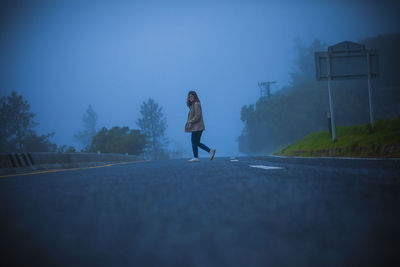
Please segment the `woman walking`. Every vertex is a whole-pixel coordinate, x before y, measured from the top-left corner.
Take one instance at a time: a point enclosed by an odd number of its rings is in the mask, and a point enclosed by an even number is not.
[[[202,116],[202,111],[199,99],[195,91],[189,91],[187,99],[187,105],[189,109],[188,118],[185,127],[185,132],[191,132],[191,137],[192,147],[194,158],[187,161],[192,162],[199,162],[198,153],[198,147],[199,147],[208,152],[210,156],[210,160],[213,160],[216,150],[217,149],[211,149],[205,145],[200,142],[201,137],[202,133],[205,128]]]

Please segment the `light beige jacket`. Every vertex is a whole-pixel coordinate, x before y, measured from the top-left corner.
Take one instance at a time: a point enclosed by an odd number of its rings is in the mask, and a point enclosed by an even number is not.
[[[188,118],[185,127],[185,132],[201,131],[206,129],[205,128],[202,115],[202,111],[201,107],[200,102],[194,102],[191,106],[188,114]]]

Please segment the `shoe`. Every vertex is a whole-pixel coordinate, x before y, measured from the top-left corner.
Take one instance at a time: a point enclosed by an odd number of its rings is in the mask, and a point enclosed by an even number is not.
[[[213,160],[214,156],[216,152],[216,149],[211,149],[209,153],[210,155],[210,160]]]
[[[200,159],[198,158],[193,158],[189,160],[187,161],[189,162],[200,162]]]

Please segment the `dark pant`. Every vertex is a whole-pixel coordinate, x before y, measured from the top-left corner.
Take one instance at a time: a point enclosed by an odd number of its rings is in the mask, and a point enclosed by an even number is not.
[[[200,140],[202,133],[202,131],[193,131],[191,136],[192,148],[194,156],[195,157],[197,158],[198,156],[198,147],[199,147],[208,152],[210,152],[210,148],[209,148],[205,145],[201,143],[200,144]]]

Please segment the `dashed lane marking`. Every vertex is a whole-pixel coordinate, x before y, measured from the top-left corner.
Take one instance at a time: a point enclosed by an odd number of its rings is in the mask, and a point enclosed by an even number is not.
[[[125,162],[109,164],[97,166],[85,167],[79,168],[59,169],[42,171],[34,172],[23,173],[13,174],[4,175],[0,176],[0,178],[4,178],[18,176],[22,176],[38,174],[49,173],[59,172],[68,171],[82,170],[89,169],[99,168],[108,167],[116,165],[129,164],[131,163],[148,162],[148,160],[143,160],[145,161],[139,161]]]
[[[238,162],[240,160],[235,159],[231,159],[230,162]]]
[[[269,166],[261,165],[249,165],[250,167],[263,169],[267,170],[271,170],[284,169],[281,167]]]

